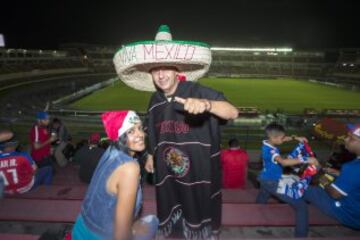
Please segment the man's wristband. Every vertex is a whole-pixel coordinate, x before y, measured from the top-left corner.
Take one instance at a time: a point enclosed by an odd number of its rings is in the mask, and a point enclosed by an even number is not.
[[[210,112],[212,108],[212,104],[210,100],[207,100],[207,106],[206,111],[209,112]]]

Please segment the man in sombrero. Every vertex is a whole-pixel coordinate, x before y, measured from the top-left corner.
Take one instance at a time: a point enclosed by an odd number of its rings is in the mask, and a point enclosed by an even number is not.
[[[121,80],[129,86],[139,90],[155,91],[150,100],[148,111],[148,121],[149,151],[153,157],[148,158],[145,167],[148,172],[155,172],[156,178],[157,212],[160,221],[159,235],[163,237],[184,237],[188,239],[206,239],[218,237],[221,221],[221,178],[220,153],[220,125],[223,121],[237,118],[238,112],[236,108],[228,102],[222,93],[195,83],[200,78],[206,74],[210,66],[211,60],[211,52],[209,46],[203,42],[177,41],[173,40],[168,26],[161,25],[154,41],[147,41],[137,42],[123,46],[115,55],[114,63]]]

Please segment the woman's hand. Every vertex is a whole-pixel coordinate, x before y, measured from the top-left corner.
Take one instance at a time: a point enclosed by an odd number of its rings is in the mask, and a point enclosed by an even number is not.
[[[153,156],[150,154],[148,154],[145,164],[145,166],[144,166],[146,171],[150,173],[154,173],[154,163]]]
[[[145,236],[149,234],[149,226],[148,224],[140,220],[135,221],[132,227],[132,234],[135,235],[141,236]]]

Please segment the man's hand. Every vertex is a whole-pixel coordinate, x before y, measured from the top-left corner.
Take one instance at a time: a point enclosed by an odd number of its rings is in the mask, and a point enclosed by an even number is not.
[[[58,134],[56,132],[52,132],[51,135],[50,139],[49,139],[51,143],[57,141],[58,139]]]
[[[304,137],[299,136],[295,136],[294,134],[293,138],[299,142],[303,142],[302,143],[306,142],[307,144],[308,140],[308,139]]]
[[[153,156],[149,154],[148,154],[145,164],[144,168],[145,168],[146,171],[150,173],[154,173],[154,165]]]
[[[293,137],[291,136],[285,136],[283,139],[283,141],[288,142],[293,140]]]
[[[312,164],[316,166],[320,166],[320,165],[317,159],[313,157],[309,157],[307,160],[307,163]]]
[[[57,141],[58,139],[56,135],[51,135],[50,140],[51,143]]]
[[[184,110],[191,114],[201,114],[207,111],[210,111],[211,109],[211,103],[210,101],[206,99],[190,98],[186,98],[186,99],[178,97],[175,97],[175,101],[179,103],[184,105]]]
[[[33,163],[32,166],[34,172],[35,174],[38,169],[37,165],[35,164],[37,163]]]
[[[332,168],[323,168],[323,170],[327,173],[335,176],[339,176],[340,175],[340,171],[336,169]]]

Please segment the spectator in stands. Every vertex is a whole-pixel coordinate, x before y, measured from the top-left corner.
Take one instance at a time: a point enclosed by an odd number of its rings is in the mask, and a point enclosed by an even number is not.
[[[284,166],[292,166],[302,164],[302,160],[296,158],[292,159],[288,158],[281,158],[279,149],[276,147],[284,143],[293,139],[300,142],[308,140],[302,137],[289,137],[285,135],[285,130],[283,126],[276,123],[271,123],[265,129],[267,140],[263,141],[262,151],[263,169],[258,178],[260,185],[260,191],[256,200],[257,203],[266,204],[270,197],[273,196],[289,204],[295,211],[295,221],[296,225],[295,230],[295,237],[306,237],[308,233],[308,211],[306,203],[302,198],[294,199],[284,194],[279,194],[277,191],[279,182],[282,176]],[[308,158],[307,163],[318,164],[316,158]]]
[[[38,112],[36,116],[37,117],[37,121],[31,129],[30,134],[31,156],[36,163],[39,168],[46,166],[52,166],[51,143],[57,140],[56,134],[53,134],[50,136],[48,128],[49,122],[49,117],[48,113],[44,112]]]
[[[347,162],[352,161],[355,157],[356,159],[356,155],[352,153],[347,150],[344,144],[340,144],[338,147],[338,151],[334,151],[331,155],[329,160],[327,164],[330,166],[332,167],[330,168],[340,169],[343,164]]]
[[[100,134],[98,133],[92,133],[88,140],[88,144],[83,145],[76,153],[74,156],[74,161],[80,164],[79,172],[79,176],[82,181],[89,184],[99,161],[101,157],[105,151],[106,150],[100,147],[99,148]]]
[[[56,142],[54,154],[56,162],[57,162],[60,167],[64,167],[68,164],[68,160],[64,154],[64,150],[67,146],[69,144],[70,136],[66,127],[59,118],[54,118],[52,122],[52,126],[51,133],[56,133],[57,137],[58,137]]]
[[[139,182],[139,177],[140,171],[138,162],[135,155],[145,149],[145,135],[143,131],[140,118],[132,111],[114,111],[103,113],[102,119],[108,138],[112,141],[111,144],[101,158],[96,169],[90,184],[82,206],[80,214],[75,223],[72,234],[73,239],[133,239],[151,239],[155,236],[158,225],[158,219],[154,216],[149,216],[142,218],[138,221],[134,222],[134,218],[138,215],[141,205],[142,199],[141,188]]]
[[[13,138],[13,133],[9,130],[0,130],[0,153],[1,155],[2,151],[1,149],[3,148],[2,146],[4,143],[12,138]],[[4,176],[0,175],[0,199],[2,198],[5,186],[4,180]]]
[[[12,131],[8,130],[0,130],[0,144],[2,144],[2,143],[7,141],[13,138],[14,135]]]
[[[4,181],[5,190],[3,191],[7,194],[25,193],[31,189],[35,188],[41,184],[50,185],[52,182],[52,170],[49,166],[38,169],[35,163],[29,155],[25,152],[20,152],[16,150],[18,145],[18,141],[11,139],[1,144],[0,149],[1,149],[0,158],[0,174]]]
[[[4,181],[4,177],[2,176],[0,176],[0,200],[3,196],[4,188],[5,188]]]
[[[107,149],[109,147],[110,143],[108,139],[106,138],[101,138],[99,143],[99,147],[104,148],[102,149]]]
[[[240,149],[239,141],[235,138],[229,140],[229,149],[223,150],[221,152],[221,157],[220,155],[222,165],[223,173],[223,188],[245,188],[247,175],[248,159],[249,158],[247,152],[244,150]]]
[[[304,199],[312,204],[313,204],[323,212],[343,224],[351,228],[360,229],[360,180],[359,176],[360,170],[360,124],[349,126],[349,132],[347,137],[345,140],[345,148],[356,155],[356,156],[353,160],[342,165],[341,170],[337,171],[333,169],[326,169],[329,173],[337,176],[334,182],[326,184],[323,188],[316,186],[310,186],[305,193]]]

